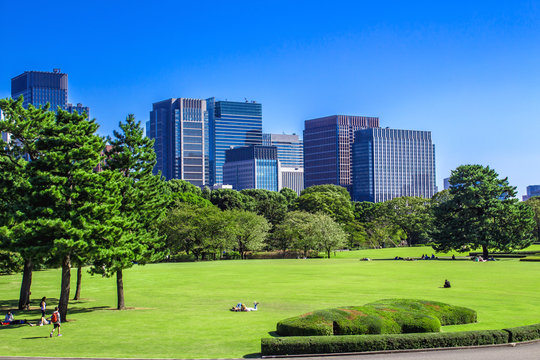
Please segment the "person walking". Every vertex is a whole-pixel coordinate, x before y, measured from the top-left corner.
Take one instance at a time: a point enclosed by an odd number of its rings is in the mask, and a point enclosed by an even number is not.
[[[55,307],[55,309],[51,317],[51,322],[52,322],[54,327],[50,334],[50,337],[52,337],[54,332],[54,330],[58,329],[57,337],[58,336],[62,336],[60,332],[60,328],[61,324],[60,314],[58,310],[58,307]]]
[[[47,324],[47,321],[45,317],[46,315],[46,297],[43,297],[41,300],[40,304],[41,314],[41,319],[39,325],[39,326],[43,326],[43,324]]]

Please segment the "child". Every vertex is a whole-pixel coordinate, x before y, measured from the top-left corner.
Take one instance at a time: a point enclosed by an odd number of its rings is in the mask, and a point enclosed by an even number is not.
[[[58,307],[55,307],[55,309],[51,317],[51,321],[54,325],[53,329],[50,334],[50,337],[52,337],[55,329],[58,329],[58,333],[57,336],[62,336],[60,332],[60,328],[61,324],[60,314],[58,311]]]

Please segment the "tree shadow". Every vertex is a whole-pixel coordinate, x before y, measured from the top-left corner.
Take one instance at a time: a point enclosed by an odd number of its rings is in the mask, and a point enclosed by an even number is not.
[[[261,353],[249,353],[251,354],[246,354],[242,357],[245,358],[261,358]]]
[[[41,339],[45,338],[45,339],[49,337],[50,336],[34,336],[36,337],[31,337],[21,338],[24,340],[30,340]]]

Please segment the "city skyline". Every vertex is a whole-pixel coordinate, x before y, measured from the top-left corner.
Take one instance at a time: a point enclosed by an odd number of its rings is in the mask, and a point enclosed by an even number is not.
[[[264,104],[263,133],[302,133],[304,120],[338,114],[379,116],[381,127],[430,131],[437,146],[437,184],[440,190],[451,171],[461,164],[487,164],[516,186],[520,195],[525,195],[527,185],[539,183],[538,154],[531,136],[540,130],[540,103],[540,73],[535,60],[540,50],[540,9],[536,1],[517,1],[510,4],[480,1],[473,4],[461,1],[446,4],[385,2],[376,4],[359,2],[314,6],[281,2],[266,4],[239,2],[232,5],[208,2],[203,5],[171,2],[154,5],[129,6],[121,1],[110,4],[98,2],[84,5],[56,1],[46,6],[32,1],[23,4],[2,2],[0,11],[5,14],[25,13],[25,27],[17,26],[21,18],[5,16],[3,22],[6,28],[18,29],[17,36],[7,37],[4,49],[8,49],[0,61],[0,98],[10,97],[10,79],[25,71],[50,71],[56,67],[69,75],[70,101],[80,102],[89,107],[100,125],[100,134],[109,135],[130,112],[145,125],[151,104],[167,98],[176,97],[241,101],[245,98]],[[51,26],[48,19],[55,18],[57,9],[68,8],[78,16],[65,19],[62,26]],[[25,43],[37,32],[46,39],[62,38],[65,46],[51,47],[48,41]],[[183,42],[171,47],[166,42],[180,36]],[[183,22],[174,21],[181,12]],[[221,26],[223,18],[228,18],[227,26]]]

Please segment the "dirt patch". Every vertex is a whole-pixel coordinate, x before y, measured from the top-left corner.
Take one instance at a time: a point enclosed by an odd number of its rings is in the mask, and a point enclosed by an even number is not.
[[[425,305],[433,308],[437,310],[440,310],[440,306],[439,305],[429,304],[431,303],[426,303]]]
[[[303,318],[304,318],[308,316],[313,314],[313,312],[310,312],[303,314],[298,317]]]
[[[348,313],[347,319],[352,320],[358,317],[368,316],[364,313],[362,311],[351,309],[340,309],[338,310],[344,311]]]

